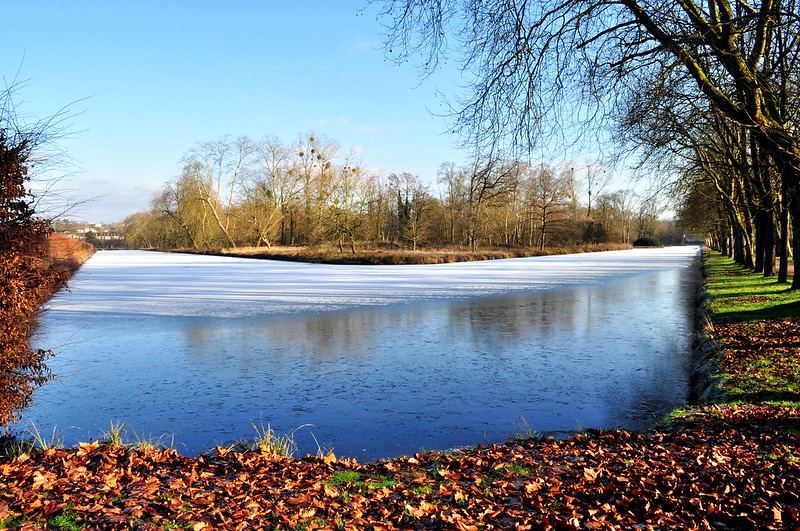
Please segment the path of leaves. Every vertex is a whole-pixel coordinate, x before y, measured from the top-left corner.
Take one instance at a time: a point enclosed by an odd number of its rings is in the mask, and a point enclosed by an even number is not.
[[[286,529],[551,529],[568,528],[799,529],[800,523],[800,413],[795,409],[772,406],[714,406],[699,410],[671,427],[640,434],[622,431],[590,432],[564,440],[534,439],[447,453],[431,453],[366,464],[332,458],[285,458],[262,452],[244,454],[221,451],[191,459],[168,449],[134,449],[86,443],[73,450],[51,449],[39,455],[24,455],[0,464],[0,521],[31,526],[65,512],[92,528],[113,529],[150,528],[229,529],[275,528]]]

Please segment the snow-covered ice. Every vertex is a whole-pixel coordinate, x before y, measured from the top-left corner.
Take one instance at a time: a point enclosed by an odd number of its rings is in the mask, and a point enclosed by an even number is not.
[[[48,305],[49,311],[66,316],[134,315],[138,316],[227,317],[328,311],[367,306],[518,293],[598,283],[606,280],[689,266],[700,249],[692,246],[658,248],[432,265],[366,266],[327,265],[254,259],[140,251],[103,251],[96,253],[70,282],[69,293],[58,294]]]

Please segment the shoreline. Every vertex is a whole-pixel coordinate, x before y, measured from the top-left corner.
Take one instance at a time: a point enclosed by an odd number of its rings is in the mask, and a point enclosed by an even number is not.
[[[218,447],[216,453],[190,458],[154,445],[126,446],[109,439],[64,450],[53,447],[0,460],[0,522],[13,529],[37,522],[56,527],[56,520],[93,528],[124,529],[132,525],[144,529],[242,529],[254,526],[299,529],[401,529],[507,527],[539,528],[704,527],[782,529],[800,526],[800,410],[788,404],[716,404],[714,358],[722,353],[710,335],[711,316],[705,282],[698,293],[697,340],[693,355],[699,406],[685,407],[667,422],[647,431],[591,430],[558,440],[548,437],[526,438],[446,452],[429,452],[363,464],[351,459],[337,460],[334,455],[300,458],[282,457],[266,445],[243,452]]]
[[[374,248],[358,249],[355,253],[343,252],[329,246],[276,246],[272,248],[256,247],[243,247],[202,250],[183,249],[168,251],[192,254],[274,260],[306,263],[340,265],[415,265],[455,263],[514,258],[520,258],[631,249],[635,248],[630,244],[596,244],[562,248],[547,248],[543,250],[536,248],[503,248],[497,247],[474,251],[457,248],[436,248],[432,249]]]
[[[688,405],[708,405],[716,403],[722,399],[724,394],[719,386],[719,361],[721,354],[720,348],[712,338],[713,324],[711,312],[708,302],[710,297],[706,287],[706,280],[708,276],[705,252],[700,256],[700,268],[701,280],[698,287],[695,305],[694,318],[694,339],[692,343],[692,371],[690,377],[690,392]]]

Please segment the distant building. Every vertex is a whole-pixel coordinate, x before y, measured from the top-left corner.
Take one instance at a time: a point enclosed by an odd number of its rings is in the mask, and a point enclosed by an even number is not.
[[[53,229],[57,232],[67,234],[75,238],[84,240],[92,244],[98,249],[120,249],[125,248],[124,237],[122,233],[123,226],[119,224],[105,225],[101,223],[85,223],[73,221],[67,219],[63,220],[56,220],[53,224]]]

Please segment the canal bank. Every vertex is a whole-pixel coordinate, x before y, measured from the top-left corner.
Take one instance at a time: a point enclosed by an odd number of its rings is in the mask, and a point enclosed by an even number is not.
[[[708,278],[707,253],[703,253],[700,262],[700,270],[703,281],[698,284],[694,317],[695,335],[692,345],[692,370],[690,378],[690,387],[689,404],[694,405],[706,405],[716,403],[722,399],[724,394],[720,388],[719,362],[721,353],[719,345],[713,340],[713,325],[711,311],[709,304],[709,295],[706,284]]]
[[[40,525],[120,529],[238,529],[257,527],[292,529],[323,529],[534,528],[538,529],[613,528],[793,529],[800,525],[800,416],[796,405],[754,403],[687,408],[672,424],[643,432],[591,430],[566,439],[534,438],[444,453],[431,452],[363,464],[333,457],[287,458],[263,449],[242,453],[223,448],[194,459],[151,445],[120,446],[108,440],[67,449],[49,448],[0,460],[0,523],[12,529]],[[793,304],[794,295],[778,290],[778,301]],[[730,315],[738,306],[734,302],[714,313]],[[787,345],[800,344],[800,333],[785,336]],[[716,327],[715,336],[728,331],[725,325]],[[730,361],[722,357],[721,370],[727,370]],[[780,317],[787,331],[793,320]]]

